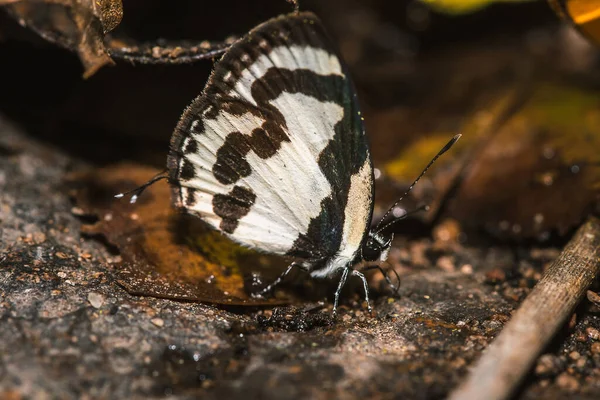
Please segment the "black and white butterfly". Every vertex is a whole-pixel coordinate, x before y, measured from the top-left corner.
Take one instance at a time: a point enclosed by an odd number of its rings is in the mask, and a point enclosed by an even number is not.
[[[333,309],[335,315],[341,290],[350,274],[362,280],[369,310],[368,286],[364,274],[354,267],[364,261],[385,261],[393,238],[393,234],[384,234],[380,226],[385,216],[374,229],[370,229],[373,207],[373,167],[356,94],[345,68],[317,17],[313,13],[302,12],[274,18],[258,26],[230,47],[215,67],[202,94],[186,109],[174,132],[168,157],[168,179],[172,187],[174,205],[185,212],[197,216],[238,243],[263,252],[293,257],[294,261],[276,281],[265,289],[265,293],[278,283],[295,266],[305,269],[314,277],[340,276]],[[132,202],[150,184],[166,176],[159,176],[136,190]],[[459,138],[458,134],[440,152],[425,170]]]

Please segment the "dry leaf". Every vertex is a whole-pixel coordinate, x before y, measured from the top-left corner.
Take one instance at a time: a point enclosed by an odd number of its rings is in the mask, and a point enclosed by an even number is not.
[[[76,51],[84,67],[84,78],[90,77],[103,66],[114,63],[108,53],[103,41],[105,33],[115,28],[120,22],[123,14],[121,0],[22,0],[18,1],[1,2],[22,26],[27,27],[35,31],[47,40],[72,50]]]
[[[549,0],[552,9],[561,17],[570,22],[576,27],[587,37],[591,39],[595,44],[600,44],[600,2],[593,0],[589,1],[575,0]]]
[[[122,164],[74,177],[76,205],[99,220],[92,225],[82,227],[84,232],[91,235],[101,235],[119,250],[122,261],[114,268],[118,281],[129,293],[182,300],[192,300],[231,305],[271,305],[289,302],[281,299],[252,298],[249,294],[254,279],[260,279],[258,286],[265,286],[279,275],[286,264],[281,258],[268,257],[234,244],[218,232],[210,229],[199,219],[176,212],[171,206],[170,188],[164,181],[156,184],[143,193],[136,204],[130,204],[127,198],[115,199],[114,194],[139,186],[160,171],[131,164]]]
[[[450,213],[468,227],[483,227],[489,232],[502,237],[534,237],[545,240],[553,230],[562,236],[580,224],[585,215],[600,204],[600,106],[600,99],[595,91],[558,84],[540,83],[516,112],[494,133],[464,170],[465,174],[448,207]]]

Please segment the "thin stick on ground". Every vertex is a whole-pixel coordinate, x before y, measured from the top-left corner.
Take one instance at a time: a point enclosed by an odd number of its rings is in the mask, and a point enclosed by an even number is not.
[[[571,314],[600,270],[600,220],[592,217],[579,229],[560,255],[553,263],[482,357],[475,365],[467,378],[450,396],[449,400],[505,399],[509,397],[531,368],[538,356]]]

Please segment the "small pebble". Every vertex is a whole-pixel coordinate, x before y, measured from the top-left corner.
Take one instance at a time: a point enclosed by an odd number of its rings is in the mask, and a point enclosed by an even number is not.
[[[501,329],[503,325],[502,322],[495,320],[490,320],[482,322],[482,326],[488,331],[491,332]]]
[[[557,377],[556,382],[556,383],[560,388],[568,390],[573,392],[578,390],[580,386],[579,382],[578,381],[575,377],[570,375],[566,373],[563,373]]]
[[[574,336],[575,340],[578,342],[582,343],[586,343],[588,340],[588,338],[584,332],[576,332]]]
[[[100,308],[103,304],[105,299],[104,298],[101,294],[94,292],[90,292],[88,295],[88,300],[91,305],[96,309]]]
[[[499,268],[495,268],[491,270],[486,272],[485,277],[485,283],[490,284],[495,284],[506,281],[506,272]]]
[[[577,315],[575,312],[571,317],[569,321],[568,326],[569,329],[573,329],[575,326],[577,322]]]
[[[71,212],[72,214],[77,216],[81,216],[85,215],[85,212],[82,208],[78,207],[72,207]]]
[[[600,306],[600,295],[595,292],[588,290],[587,293],[587,299],[591,302],[597,306]]]
[[[441,222],[434,228],[433,232],[433,236],[436,241],[441,241],[445,242],[452,241],[456,241],[460,233],[461,229],[459,224],[456,220],[448,219]]]
[[[463,274],[470,275],[473,273],[473,268],[471,264],[464,264],[460,269],[460,270]]]
[[[152,323],[158,327],[163,327],[164,325],[164,320],[160,318],[153,318],[152,320],[151,318],[151,323]]]
[[[437,259],[436,266],[446,272],[453,272],[457,269],[453,261],[452,257],[447,256],[443,256]]]
[[[535,370],[535,374],[539,376],[547,376],[556,374],[558,371],[558,366],[559,364],[556,356],[549,354],[543,354],[539,359],[536,365]]]
[[[34,233],[33,234],[33,242],[37,244],[40,244],[46,241],[46,236],[44,233],[40,232],[36,232]]]
[[[586,333],[589,338],[593,340],[600,340],[600,331],[597,329],[592,327],[588,327],[587,329],[586,327]]]

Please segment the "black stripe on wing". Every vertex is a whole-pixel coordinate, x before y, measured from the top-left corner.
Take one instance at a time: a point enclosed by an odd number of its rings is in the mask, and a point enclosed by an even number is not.
[[[288,255],[304,258],[310,258],[319,253],[324,259],[332,256],[339,250],[342,237],[342,230],[345,219],[353,217],[344,215],[345,208],[347,203],[351,176],[357,173],[367,160],[371,163],[367,142],[355,92],[350,80],[346,79],[334,85],[327,85],[322,87],[323,95],[333,99],[344,107],[344,117],[335,127],[335,135],[319,156],[318,164],[333,188],[331,196],[323,200],[321,206],[321,213],[310,222],[308,233],[300,235]],[[370,191],[372,198],[374,187],[364,189]],[[373,210],[371,205],[369,221]],[[365,235],[369,226],[365,226]]]
[[[277,17],[259,25],[232,46],[219,62],[208,82],[205,91],[206,96],[219,96],[229,91],[242,74],[246,70],[262,55],[269,55],[273,48],[294,46],[309,47],[316,49],[324,49],[332,54],[336,54],[333,46],[319,19],[309,11],[297,14],[290,14]],[[285,69],[284,65],[277,66]],[[290,64],[290,68],[295,67]]]

